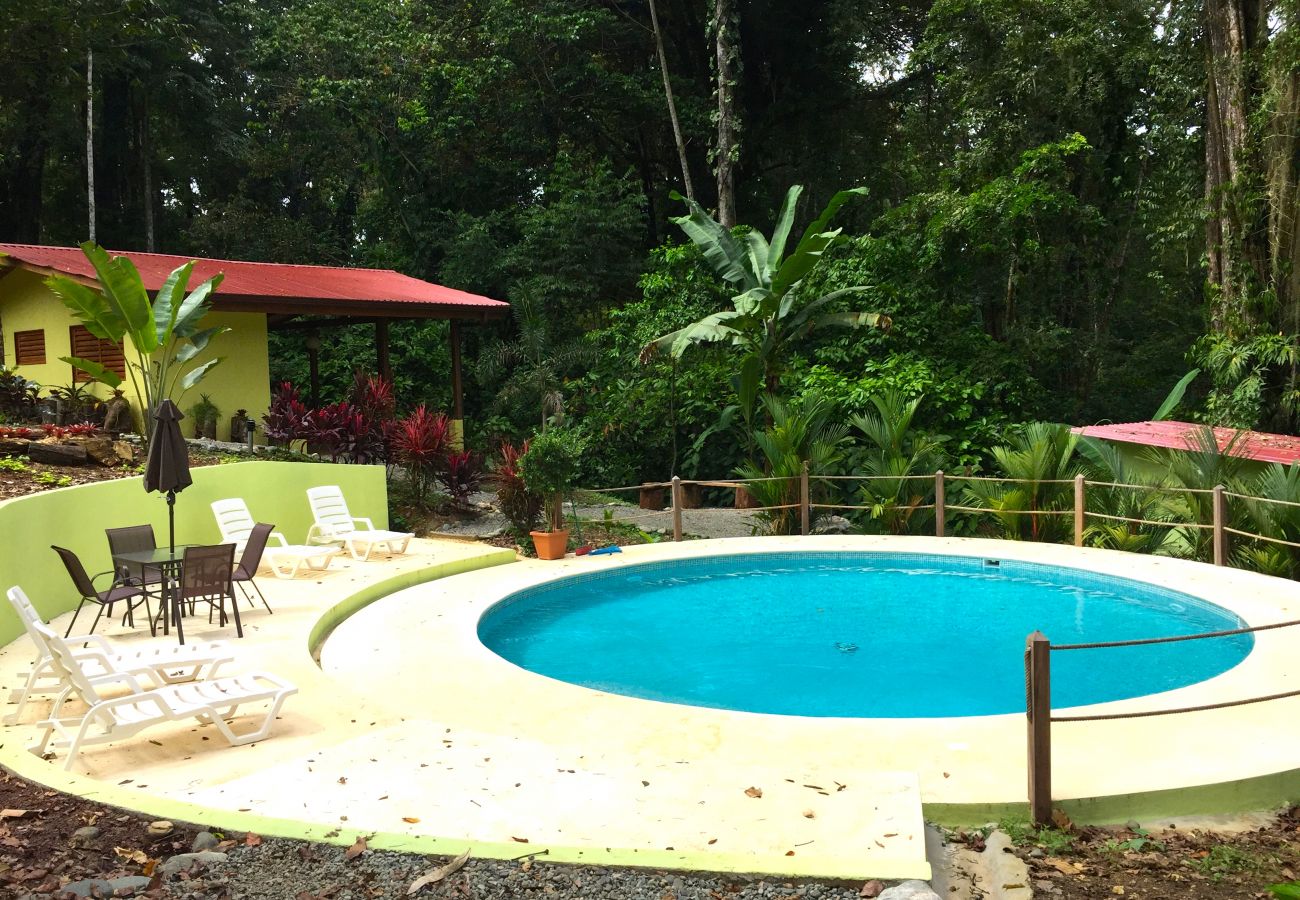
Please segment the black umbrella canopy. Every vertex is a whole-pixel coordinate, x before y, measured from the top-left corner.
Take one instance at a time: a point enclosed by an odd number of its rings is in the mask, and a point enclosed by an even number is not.
[[[175,495],[193,483],[189,468],[188,446],[181,432],[180,421],[184,416],[171,399],[163,399],[154,414],[156,424],[150,440],[148,458],[144,475],[144,485],[147,492],[159,491],[167,493],[169,518],[169,541],[171,549],[175,549],[174,524],[174,509]]]

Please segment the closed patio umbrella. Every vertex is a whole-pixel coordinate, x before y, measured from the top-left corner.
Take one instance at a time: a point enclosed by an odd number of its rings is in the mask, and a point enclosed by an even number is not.
[[[159,491],[167,494],[169,522],[169,548],[175,550],[174,517],[175,495],[193,482],[189,469],[188,447],[181,432],[180,421],[184,416],[171,399],[164,399],[158,406],[154,414],[156,425],[152,434],[144,477],[144,485],[147,492]]]

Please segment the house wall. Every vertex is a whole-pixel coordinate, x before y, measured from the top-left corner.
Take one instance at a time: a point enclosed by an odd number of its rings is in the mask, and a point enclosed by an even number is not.
[[[26,378],[42,385],[42,395],[49,394],[49,388],[70,385],[73,377],[72,367],[59,359],[71,355],[69,328],[79,322],[45,286],[41,276],[18,268],[0,280],[0,333],[3,339],[5,364]],[[233,330],[213,340],[207,349],[195,359],[195,366],[216,357],[224,358],[197,386],[174,399],[185,413],[205,393],[221,411],[216,438],[229,440],[231,418],[238,408],[246,409],[250,417],[260,421],[270,404],[270,383],[265,314],[212,312],[204,320],[205,327],[225,325]],[[15,332],[41,328],[45,331],[46,364],[16,366]],[[141,404],[128,378],[122,387],[138,419]],[[103,399],[110,393],[103,385],[91,383],[86,390]],[[185,422],[187,436],[192,434],[192,423]],[[128,360],[134,353],[128,346]]]

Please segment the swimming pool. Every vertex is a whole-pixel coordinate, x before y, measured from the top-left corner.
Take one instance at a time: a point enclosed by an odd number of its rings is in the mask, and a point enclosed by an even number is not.
[[[1056,644],[1165,636],[1235,628],[1244,624],[1236,615],[1203,600],[1145,582],[1030,562],[918,553],[800,552],[712,556],[635,565],[559,579],[512,594],[488,610],[479,622],[478,637],[485,646],[514,664],[554,679],[618,694],[712,708],[822,717],[920,718],[988,715],[1024,711],[1023,648],[1026,634],[1038,628]],[[1123,699],[1194,684],[1229,670],[1249,655],[1254,640],[1248,635],[1223,639],[1053,655],[1053,706],[1061,707]]]

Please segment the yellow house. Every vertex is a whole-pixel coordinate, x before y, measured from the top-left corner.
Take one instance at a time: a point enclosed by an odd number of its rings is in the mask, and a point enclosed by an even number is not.
[[[230,439],[230,417],[240,408],[258,422],[270,406],[270,387],[267,329],[324,328],[373,321],[379,374],[391,377],[388,355],[388,324],[394,319],[451,319],[453,419],[462,420],[459,323],[501,318],[509,307],[505,303],[433,284],[389,270],[271,264],[231,260],[197,259],[189,284],[191,288],[219,272],[224,276],[203,327],[225,325],[232,330],[212,341],[194,365],[219,356],[223,360],[177,402],[186,411],[205,393],[221,411],[217,439]],[[60,358],[74,356],[94,360],[125,376],[125,361],[116,347],[89,334],[43,282],[50,274],[61,274],[95,288],[94,269],[79,248],[0,243],[0,364],[41,385],[42,393],[88,380]],[[173,270],[192,259],[173,255],[110,251],[133,261],[152,296]],[[127,377],[122,385],[139,425],[140,404]],[[109,394],[103,385],[91,384],[86,389],[104,399]],[[320,342],[307,341],[313,369]]]

